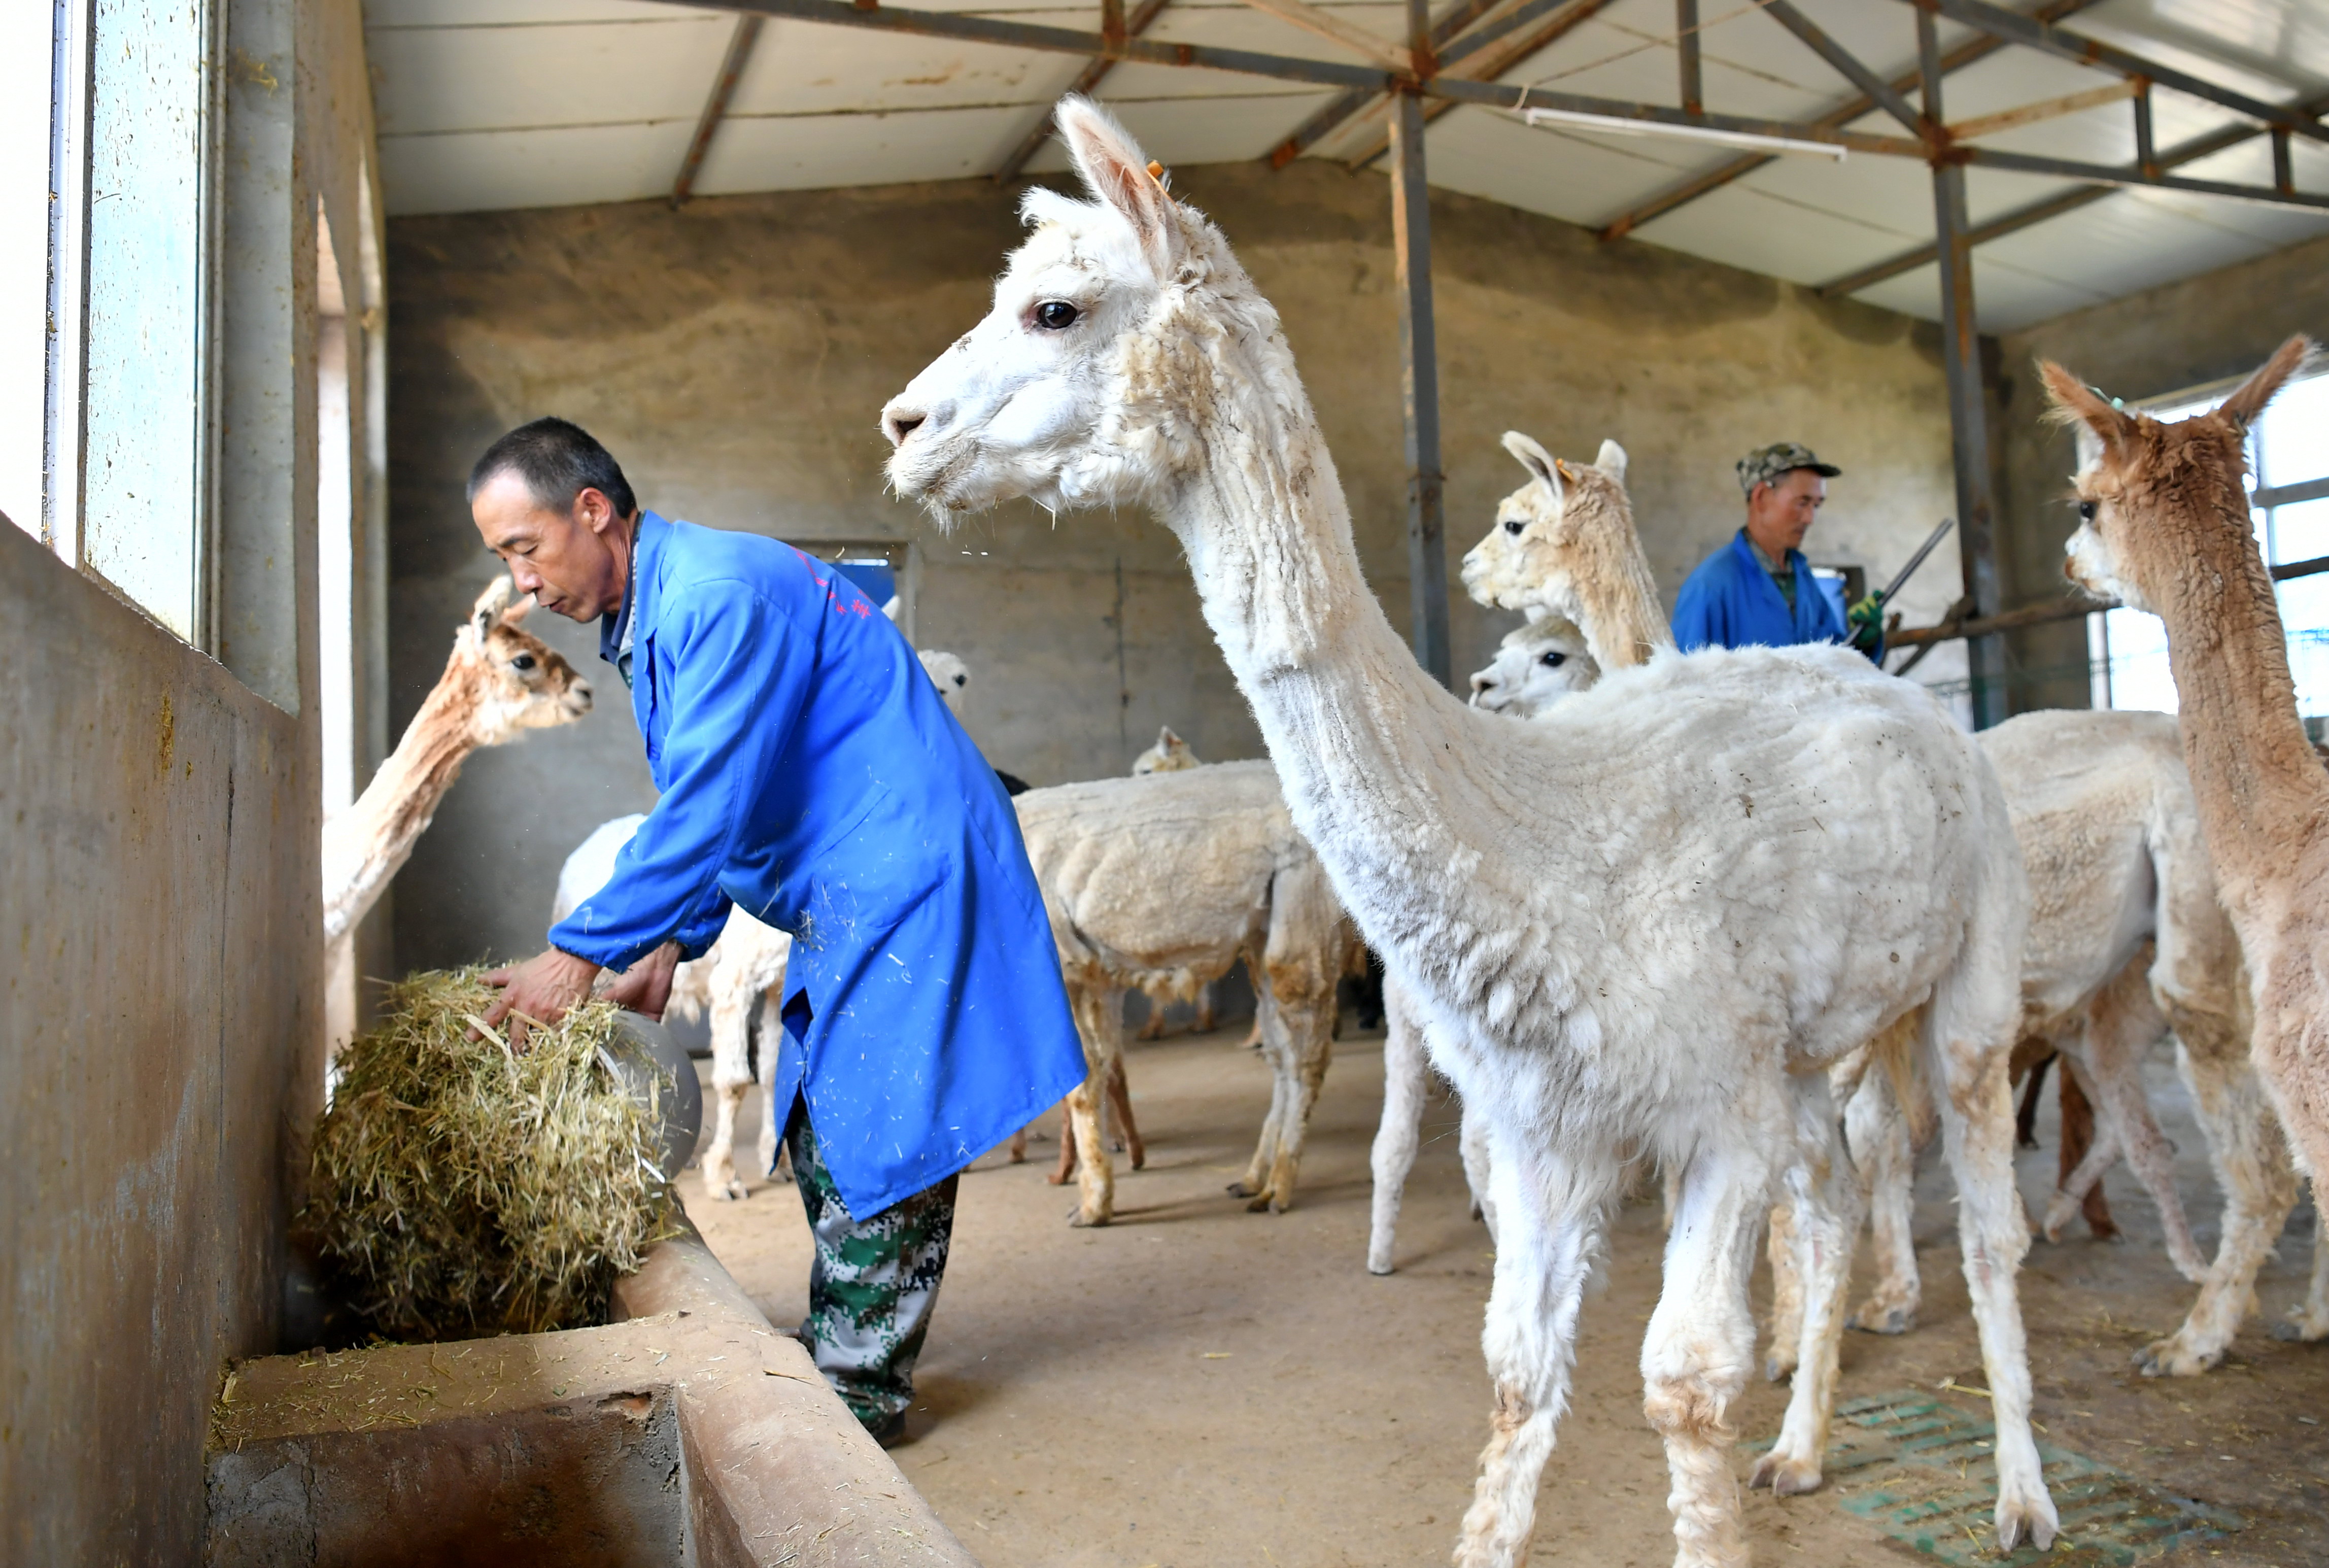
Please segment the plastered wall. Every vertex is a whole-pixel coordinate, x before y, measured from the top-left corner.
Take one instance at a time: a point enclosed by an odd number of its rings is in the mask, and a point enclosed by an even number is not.
[[[2068,501],[2075,456],[2071,433],[2041,419],[2047,402],[2034,369],[2040,358],[2053,358],[2084,380],[2129,401],[2143,401],[2240,377],[2256,369],[2292,332],[2329,338],[2329,241],[2314,241],[2235,266],[2055,319],[2000,341],[2002,510],[2013,524],[2000,534],[2009,602],[2050,600],[2061,597],[2062,545],[2077,521]],[[2086,706],[2084,621],[2018,633],[2012,640],[2016,661],[2030,675],[2016,706]]]
[[[288,1218],[299,1198],[305,1144],[323,1089],[316,561],[316,215],[320,203],[339,234],[357,234],[355,194],[372,159],[371,108],[357,0],[218,0],[223,34],[214,360],[216,658],[187,646],[10,524],[0,524],[0,613],[15,644],[0,681],[0,927],[7,954],[0,1011],[0,1563],[194,1564],[204,1556],[203,1450],[226,1358],[277,1349]]]
[[[1259,755],[1259,736],[1203,626],[1174,539],[1149,517],[1006,508],[942,538],[882,491],[879,406],[986,309],[991,278],[1019,235],[1012,192],[977,182],[702,201],[400,220],[391,222],[391,710],[401,726],[437,675],[461,612],[493,568],[467,518],[461,481],[478,451],[505,427],[549,411],[579,420],[615,450],[648,506],[702,523],[802,538],[914,538],[923,550],[919,640],[962,654],[976,673],[966,723],[995,763],[1041,785],[1119,772],[1169,723],[1211,759]],[[1769,440],[1802,439],[1846,469],[1812,543],[1815,561],[1864,562],[1880,579],[1952,507],[1945,397],[1934,333],[1910,319],[1639,244],[1602,247],[1588,231],[1470,198],[1434,193],[1435,257],[1451,568],[1524,476],[1497,442],[1517,428],[1583,461],[1607,435],[1627,446],[1641,533],[1666,594],[1742,520],[1731,460]],[[1385,182],[1304,163],[1277,174],[1252,164],[1175,169],[1174,191],[1213,214],[1281,313],[1348,489],[1367,574],[1398,625],[1408,619],[1396,325]],[[396,961],[407,968],[538,949],[560,860],[595,824],[653,798],[627,710],[616,700],[581,724],[474,758],[397,884]],[[1479,667],[1513,620],[1457,600],[1453,619],[1457,673]],[[1906,600],[1911,622],[1931,619],[1959,591],[1953,552],[1943,551]],[[589,630],[561,624],[552,638],[618,698]],[[1955,649],[1919,672],[1947,675]]]

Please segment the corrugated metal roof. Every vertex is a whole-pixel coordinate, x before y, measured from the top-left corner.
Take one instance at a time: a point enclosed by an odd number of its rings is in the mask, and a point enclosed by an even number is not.
[[[444,213],[633,200],[669,194],[737,19],[646,0],[364,0],[388,201],[391,213]],[[995,171],[1083,66],[1079,57],[774,19],[765,24],[693,187],[702,195],[967,177]],[[2329,213],[2161,190],[2128,190],[1981,246],[1975,281],[1984,330],[2007,330],[2329,232]],[[1845,161],[1785,156],[1636,229],[1633,238],[1806,284],[1843,279],[1933,240],[1931,181],[1920,162],[1855,154]],[[1466,106],[1440,115],[1427,133],[1432,184],[1597,228],[1739,154],[1681,140],[1525,125],[1510,111]],[[2329,89],[2329,0],[2107,0],[2070,18],[2070,28],[2270,103],[2304,102]],[[1301,82],[1127,61],[1110,72],[1098,95],[1168,165],[1232,161],[1267,154],[1334,95]],[[1806,122],[1853,99],[1853,87],[1750,0],[1701,0],[1705,102],[1714,111]],[[1674,0],[1617,0],[1504,74],[1502,81],[1664,105],[1678,101]],[[2108,85],[2115,74],[2012,46],[1949,75],[1942,97],[1952,123]],[[1353,63],[1361,53],[1233,0],[1172,0],[1146,36]],[[1983,137],[1980,145],[2103,165],[2135,159],[2133,111],[2124,100]],[[1897,0],[1799,0],[1799,8],[1874,71],[1891,76],[1914,66],[1913,11]],[[1974,166],[1966,179],[1975,224],[2074,187],[2072,182]],[[906,0],[912,6],[1098,31],[1098,9],[1070,0]],[[2152,94],[2160,149],[2241,121],[2236,113],[2162,88]],[[1857,297],[1927,318],[1938,316],[1936,272],[1929,264],[1863,288]],[[2197,177],[2269,184],[2270,146],[2261,136],[2176,171]],[[1322,9],[1389,40],[1404,32],[1400,5],[1328,4]],[[1305,155],[1353,159],[1378,144],[1381,118],[1365,118]],[[2297,138],[2292,155],[2298,188],[2329,192],[2329,147]],[[1898,134],[1881,109],[1851,128]],[[1048,144],[1029,169],[1063,166]],[[1944,23],[1945,49],[1972,35]]]

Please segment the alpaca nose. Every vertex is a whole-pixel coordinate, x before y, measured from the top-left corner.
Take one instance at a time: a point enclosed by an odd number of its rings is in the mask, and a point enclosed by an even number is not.
[[[1470,681],[1471,694],[1469,701],[1472,705],[1481,705],[1482,700],[1493,687],[1494,681],[1485,675],[1475,675]]]
[[[580,711],[588,712],[593,706],[594,695],[593,688],[588,681],[578,679],[570,688],[569,694]]]
[[[900,445],[912,434],[927,426],[934,429],[944,425],[944,409],[927,409],[901,401],[891,403],[883,411],[882,423],[883,431],[894,447]]]

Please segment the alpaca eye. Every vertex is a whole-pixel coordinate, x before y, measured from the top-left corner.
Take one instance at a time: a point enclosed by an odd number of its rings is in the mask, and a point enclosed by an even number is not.
[[[536,658],[529,653],[521,653],[512,657],[512,667],[521,672],[529,672],[535,668],[537,664]]]
[[[1033,314],[1036,324],[1045,329],[1058,331],[1066,329],[1078,320],[1080,313],[1075,305],[1062,300],[1048,300],[1038,305]]]
[[[1504,522],[1504,526],[1506,533],[1511,535],[1516,536],[1523,533],[1525,526],[1525,520],[1511,519]]]
[[[1548,668],[1558,668],[1567,662],[1567,656],[1563,653],[1556,650],[1544,653],[1541,662]]]
[[[2082,523],[2090,524],[2095,521],[2098,512],[2098,504],[2090,500],[2082,500],[2078,505],[2078,515]]]

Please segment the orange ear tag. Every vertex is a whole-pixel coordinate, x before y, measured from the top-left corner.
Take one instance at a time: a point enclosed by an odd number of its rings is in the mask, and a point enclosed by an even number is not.
[[[1561,479],[1573,482],[1576,477],[1575,473],[1563,459],[1555,458],[1555,468]]]
[[[1161,180],[1164,173],[1164,169],[1161,162],[1152,161],[1147,165],[1147,171],[1151,176]]]

